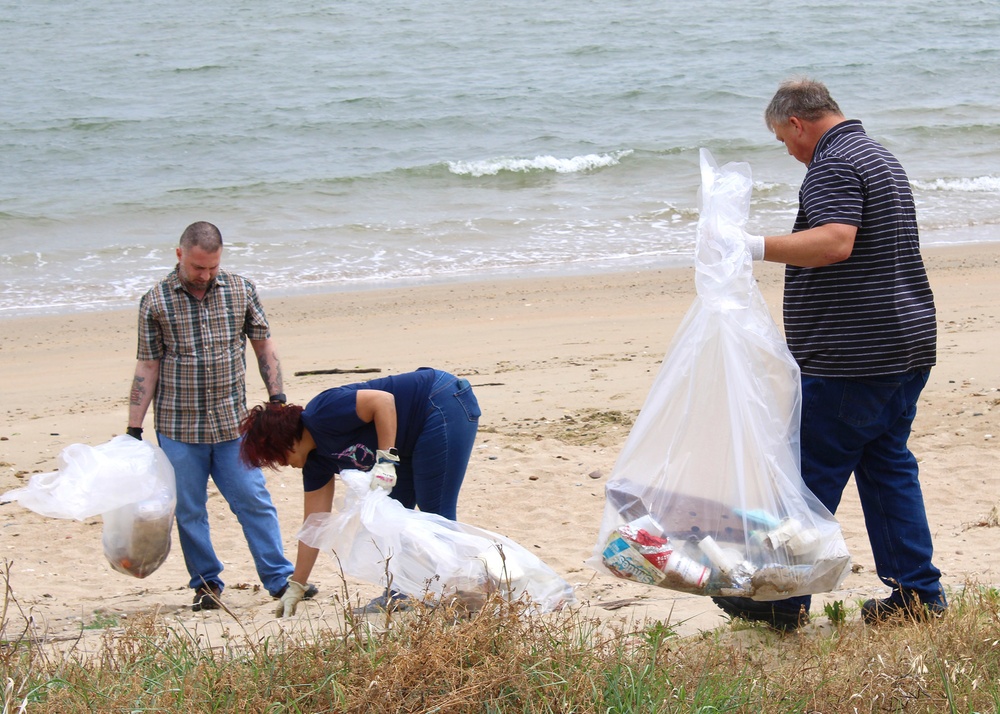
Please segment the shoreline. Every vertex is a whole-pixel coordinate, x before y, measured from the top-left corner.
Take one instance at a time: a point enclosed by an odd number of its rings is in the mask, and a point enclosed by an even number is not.
[[[366,375],[295,375],[300,371],[378,369],[385,375],[430,365],[470,378],[483,409],[480,433],[459,502],[459,520],[503,534],[530,549],[575,587],[582,607],[602,618],[668,618],[682,634],[717,627],[725,618],[706,598],[613,579],[587,568],[604,508],[604,485],[676,331],[695,298],[693,267],[574,276],[496,280],[290,297],[262,296],[285,373],[285,390],[292,402],[303,403],[326,387],[366,379]],[[938,307],[938,363],[922,396],[911,444],[920,461],[927,508],[946,588],[955,588],[972,579],[1000,585],[996,531],[981,524],[1000,501],[1000,363],[993,357],[1000,341],[1000,298],[994,286],[1000,263],[1000,242],[923,250]],[[24,485],[32,474],[55,470],[59,451],[74,442],[96,445],[125,430],[129,388],[135,364],[135,308],[5,320],[0,347],[0,493]],[[0,506],[0,548],[10,567],[10,590],[25,614],[53,637],[90,621],[99,609],[129,616],[154,609],[185,624],[232,624],[227,615],[192,613],[179,544],[160,569],[142,581],[113,572],[104,559],[100,542],[101,518],[82,522],[43,518],[15,503]],[[238,525],[222,498],[210,489],[209,509],[215,545],[225,564],[226,605],[250,627],[290,627],[326,613],[339,589],[335,566],[323,555],[314,575],[321,597],[290,622],[275,623],[271,599],[253,588],[258,582]],[[885,591],[876,577],[860,510],[850,485],[838,514],[856,569],[836,592],[814,598],[813,616],[823,628],[823,602],[879,596]],[[301,519],[301,479],[296,469],[268,473],[268,483],[279,514],[286,551],[291,554]],[[783,267],[759,262],[754,273],[772,315],[779,326]],[[267,398],[258,375],[250,370],[247,399],[252,405]],[[351,594],[365,599],[378,591],[376,586],[351,582]]]
[[[693,253],[663,255],[643,261],[633,257],[629,259],[629,265],[613,265],[613,259],[578,264],[566,263],[557,266],[541,265],[511,269],[503,272],[446,274],[394,279],[369,279],[290,288],[286,290],[276,289],[258,284],[258,291],[265,303],[273,299],[294,299],[325,295],[340,295],[397,290],[418,290],[424,288],[475,283],[503,283],[526,280],[556,280],[595,277],[611,274],[694,269],[694,257]],[[12,320],[87,315],[136,309],[141,294],[137,294],[131,302],[110,301],[106,304],[89,304],[78,308],[67,302],[52,306],[10,307],[0,308],[0,326]],[[939,251],[974,249],[979,246],[989,246],[1000,242],[998,238],[958,240],[924,243],[921,248],[924,257]],[[992,226],[972,226],[965,231],[973,235],[990,232]],[[227,264],[224,259],[224,266],[254,280],[252,273]],[[157,274],[150,283],[151,287],[161,275]],[[170,267],[165,266],[161,274],[169,273]]]
[[[505,274],[442,276],[362,283],[343,284],[339,287],[323,286],[292,288],[288,292],[257,287],[274,332],[269,306],[273,302],[326,301],[341,296],[347,299],[358,295],[403,293],[452,289],[480,285],[498,289],[508,285],[598,280],[610,276],[677,273],[682,281],[684,272],[690,273],[693,299],[694,256],[689,255],[647,266],[587,268],[560,267],[551,271],[543,269],[532,275]],[[127,305],[85,307],[75,310],[64,308],[21,308],[29,312],[6,312],[0,309],[0,326],[17,327],[17,322],[40,320],[54,322],[127,313],[135,314],[140,296]],[[940,243],[921,246],[921,252],[929,273],[936,263],[951,264],[956,260],[981,254],[985,256],[1000,254],[1000,239]],[[754,275],[763,291],[777,275],[780,282],[783,268],[779,265],[759,262],[754,265]],[[780,327],[780,313],[771,312]],[[170,271],[166,268],[163,275]]]

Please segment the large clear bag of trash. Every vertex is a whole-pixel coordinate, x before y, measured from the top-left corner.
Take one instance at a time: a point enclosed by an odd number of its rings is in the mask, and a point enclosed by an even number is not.
[[[176,498],[174,471],[164,452],[153,444],[123,435],[97,446],[73,444],[63,449],[58,458],[57,471],[33,475],[26,487],[9,491],[0,496],[1,501],[16,501],[26,508],[47,517],[83,520],[99,515],[103,518],[102,541],[105,556],[112,567],[123,574],[144,578],[161,566],[169,554]]]
[[[850,558],[839,524],[802,481],[799,458],[800,372],[754,281],[744,227],[749,213],[752,180],[749,164],[731,163],[719,168],[708,150],[701,149],[700,209],[695,258],[697,295],[669,347],[661,367],[606,485],[606,502],[598,538],[589,565],[621,578],[689,593],[770,600],[834,590],[850,570]]]
[[[480,528],[404,507],[382,488],[371,490],[369,473],[357,470],[343,470],[340,476],[346,491],[342,507],[335,513],[313,513],[307,519],[296,537],[305,544],[332,554],[346,575],[403,593],[432,605],[454,605],[474,611],[479,609],[496,593],[513,600],[524,598],[534,612],[550,612],[577,602],[572,587],[540,559],[509,538]]]

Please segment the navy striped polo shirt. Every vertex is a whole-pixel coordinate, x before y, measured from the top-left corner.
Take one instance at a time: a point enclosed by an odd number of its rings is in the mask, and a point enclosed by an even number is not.
[[[830,223],[855,225],[858,229],[851,257],[838,263],[818,268],[786,266],[783,308],[786,340],[804,375],[823,377],[858,377],[895,374],[932,367],[936,360],[936,317],[933,296],[919,250],[919,239],[913,198],[908,178],[896,158],[866,134],[859,120],[846,120],[826,132],[817,144],[799,193],[800,206],[792,233]]]

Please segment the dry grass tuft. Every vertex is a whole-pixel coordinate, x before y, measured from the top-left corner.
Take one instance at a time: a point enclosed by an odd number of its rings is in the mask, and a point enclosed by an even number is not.
[[[786,635],[735,622],[693,638],[677,638],[667,622],[602,624],[576,609],[539,617],[523,602],[494,598],[478,613],[426,607],[367,619],[353,615],[347,606],[334,626],[317,625],[308,635],[281,635],[260,639],[246,633],[213,646],[191,632],[169,628],[157,612],[130,619],[124,628],[108,628],[96,653],[71,648],[57,651],[0,629],[0,663],[6,682],[0,697],[4,712],[353,712],[528,713],[581,712],[738,712],[761,714],[797,712],[998,712],[1000,700],[1000,592],[969,585],[955,595],[947,617],[935,622],[900,622],[876,628],[863,626],[854,611],[841,626],[814,626]],[[8,587],[5,606],[14,604]]]

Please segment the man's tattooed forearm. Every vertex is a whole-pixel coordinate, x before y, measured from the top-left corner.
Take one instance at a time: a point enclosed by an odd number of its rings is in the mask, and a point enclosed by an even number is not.
[[[280,362],[275,356],[273,359],[274,366],[272,374],[272,367],[267,355],[263,355],[258,360],[259,371],[264,382],[269,391],[276,392],[281,391],[283,384],[283,378]]]
[[[130,404],[135,405],[141,405],[146,392],[144,383],[145,379],[144,377],[135,376],[130,394]]]

